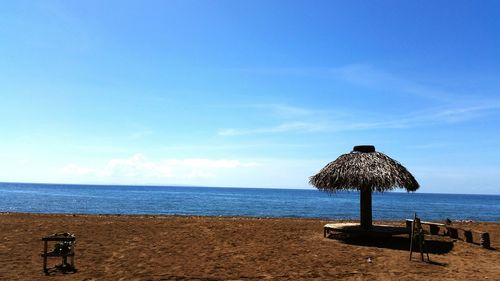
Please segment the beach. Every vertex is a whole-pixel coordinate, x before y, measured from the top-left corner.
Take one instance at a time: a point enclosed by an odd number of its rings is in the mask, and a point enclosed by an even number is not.
[[[477,245],[441,236],[426,236],[433,243],[429,243],[431,263],[422,262],[417,252],[410,261],[406,237],[350,243],[323,237],[323,225],[333,221],[307,219],[224,217],[100,215],[70,215],[7,213],[0,213],[0,280],[336,280],[420,280],[424,279],[453,280],[499,280],[500,272],[499,260],[500,256],[500,223],[471,222],[453,223],[466,227],[489,232],[493,249],[485,249]],[[65,274],[56,271],[50,277],[43,274],[41,254],[43,250],[42,237],[57,232],[72,232],[76,237],[76,247],[75,264],[78,272]],[[49,266],[60,263],[60,259],[49,259]],[[404,225],[403,221],[383,223]],[[438,245],[440,249],[431,249]]]

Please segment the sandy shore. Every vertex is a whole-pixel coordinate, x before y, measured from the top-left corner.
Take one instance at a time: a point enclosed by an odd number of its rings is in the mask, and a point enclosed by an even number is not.
[[[450,239],[446,237],[432,237],[430,257],[433,263],[423,263],[416,254],[413,261],[409,261],[408,239],[403,237],[391,240],[369,241],[358,241],[353,244],[323,238],[323,225],[328,221],[300,219],[273,219],[213,217],[64,215],[0,213],[0,280],[266,280],[431,280],[500,280],[500,251],[484,249],[476,245]],[[43,247],[41,237],[55,232],[72,232],[77,236],[76,259],[77,273],[48,275],[43,275],[41,254]],[[492,248],[500,248],[500,223],[468,223],[472,228],[490,232]],[[52,259],[50,266],[59,263],[60,259]],[[373,260],[367,263],[368,256]]]

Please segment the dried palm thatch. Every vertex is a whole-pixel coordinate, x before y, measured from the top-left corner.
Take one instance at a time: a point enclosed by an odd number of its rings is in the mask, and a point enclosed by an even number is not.
[[[335,192],[339,190],[359,190],[361,193],[361,227],[370,228],[372,224],[371,211],[371,191],[377,191],[381,192],[398,188],[404,188],[408,191],[415,191],[419,188],[419,184],[411,173],[397,161],[380,152],[376,152],[374,146],[355,146],[352,152],[347,154],[342,155],[332,162],[328,164],[317,174],[310,178],[310,184],[323,191],[330,192]]]
[[[359,190],[365,187],[369,188],[373,191],[377,191],[381,192],[394,189],[398,187],[404,188],[408,191],[415,191],[419,188],[419,184],[410,172],[397,161],[380,152],[376,152],[366,153],[353,151],[351,153],[342,155],[335,160],[326,165],[319,173],[310,178],[310,183],[320,190],[325,191],[334,192],[338,190]]]

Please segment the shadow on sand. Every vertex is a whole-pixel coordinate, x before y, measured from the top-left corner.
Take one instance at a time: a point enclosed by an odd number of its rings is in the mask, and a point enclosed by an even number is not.
[[[390,237],[362,237],[344,238],[338,239],[347,244],[381,248],[393,249],[397,250],[408,251],[410,250],[410,240],[408,237],[396,236]],[[427,249],[429,254],[444,254],[450,252],[453,248],[453,242],[442,239],[434,239],[432,240],[426,240]],[[415,250],[419,252],[418,244]]]
[[[66,265],[58,265],[51,268],[49,268],[45,271],[45,275],[50,276],[62,275],[73,274],[77,272],[77,269]]]

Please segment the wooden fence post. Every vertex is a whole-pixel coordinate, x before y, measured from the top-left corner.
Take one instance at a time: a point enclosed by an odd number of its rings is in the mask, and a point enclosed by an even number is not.
[[[490,248],[490,240],[489,233],[485,232],[480,234],[480,246],[484,248]]]
[[[464,230],[464,233],[465,241],[469,243],[473,243],[473,235],[471,230]]]
[[[429,226],[430,230],[430,234],[433,235],[437,235],[439,232],[439,226],[431,224]]]
[[[457,228],[451,227],[447,227],[448,229],[448,233],[451,238],[457,239],[458,237],[458,232]]]

